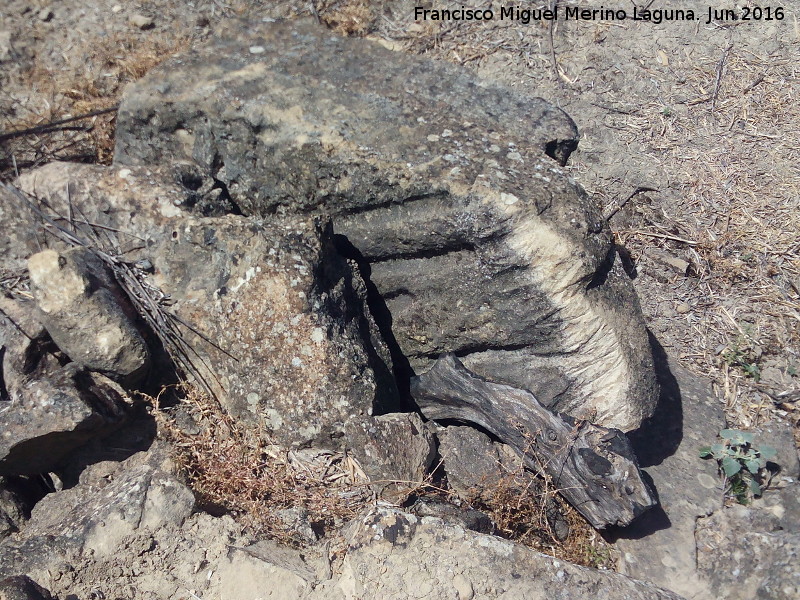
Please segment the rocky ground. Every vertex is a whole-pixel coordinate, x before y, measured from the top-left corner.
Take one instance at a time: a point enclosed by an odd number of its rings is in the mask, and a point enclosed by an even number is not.
[[[58,289],[45,301],[54,270],[101,273],[80,251],[24,260],[42,248],[36,235],[10,235],[4,248],[3,311],[21,330],[3,330],[4,388],[25,398],[65,393],[59,426],[35,434],[49,443],[19,443],[44,421],[33,408],[4,422],[0,576],[26,574],[58,598],[257,598],[268,588],[274,597],[546,597],[669,598],[793,598],[799,594],[797,477],[800,298],[797,94],[798,17],[787,8],[783,19],[706,23],[707,4],[682,2],[703,17],[691,22],[580,21],[483,23],[415,21],[412,2],[97,2],[90,5],[65,0],[0,6],[0,167],[5,178],[69,215],[82,205],[82,219],[111,228],[93,241],[107,246],[114,230],[133,236],[113,247],[131,260],[130,276],[167,291],[181,320],[207,323],[216,345],[182,334],[201,354],[181,365],[202,388],[181,397],[142,384],[138,366],[187,353],[126,330],[124,314],[76,335],[76,325],[31,317],[18,302],[60,302]],[[140,165],[113,159],[117,107],[124,87],[175,53],[201,47],[221,31],[240,28],[238,19],[260,22],[312,18],[339,34],[367,38],[401,55],[424,55],[563,109],[578,125],[579,143],[563,170],[587,190],[619,243],[618,264],[633,281],[656,352],[655,365],[662,391],[657,413],[630,437],[661,504],[630,527],[607,530],[602,539],[564,506],[529,508],[549,535],[526,534],[509,514],[509,498],[537,482],[521,472],[507,448],[481,434],[424,424],[417,414],[399,410],[405,390],[391,389],[396,342],[418,370],[431,356],[424,336],[390,341],[367,305],[370,285],[382,286],[393,314],[404,315],[397,272],[381,259],[368,278],[348,256],[331,259],[326,231],[302,216],[264,227],[237,215],[237,190],[188,171],[162,170],[175,156]],[[764,495],[744,507],[725,494],[714,461],[701,461],[697,452],[727,426],[755,431],[757,443],[776,447],[779,470]],[[90,384],[69,359],[103,326],[123,336],[130,354],[91,364]],[[449,489],[425,475],[444,455],[462,452],[477,466],[486,455],[496,457],[481,474],[448,470]],[[271,440],[247,432],[255,410],[266,397],[286,399],[266,414]],[[48,597],[29,582],[7,580],[0,589],[9,598]],[[21,231],[18,202],[4,192],[2,212],[6,231]],[[320,430],[280,427],[304,419],[298,408],[326,415]],[[569,400],[539,375],[530,384],[550,404]],[[555,559],[488,534],[501,533],[562,557]],[[276,324],[269,332],[254,326],[253,307]],[[210,292],[223,277],[239,282],[231,293]],[[331,443],[321,452],[318,439],[348,439],[355,453]],[[227,355],[243,338],[253,341],[239,361]],[[486,351],[472,353],[472,369],[492,364]],[[210,399],[232,385],[242,387],[220,405]],[[154,241],[158,249],[141,255],[135,237]],[[128,126],[126,135],[152,144],[151,134]],[[309,549],[298,553],[265,538],[271,536]],[[452,140],[427,137],[442,156]],[[51,124],[74,115],[108,110],[87,119]],[[195,191],[193,212],[184,208],[187,187]],[[22,363],[11,362],[18,344],[25,348]],[[563,558],[602,567],[601,571],[575,566]],[[269,518],[256,515],[269,495]],[[45,166],[55,160],[97,164]],[[212,206],[226,206],[217,214],[197,216]],[[58,428],[84,433],[59,438]],[[532,101],[527,113],[536,121],[538,105]],[[327,393],[338,402],[314,404]],[[228,325],[214,329],[220,314]],[[274,366],[253,377],[261,364]]]

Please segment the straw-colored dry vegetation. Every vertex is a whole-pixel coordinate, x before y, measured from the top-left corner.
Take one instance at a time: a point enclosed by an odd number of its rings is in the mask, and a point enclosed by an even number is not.
[[[46,66],[37,60],[25,73],[21,83],[33,92],[28,102],[14,104],[14,111],[0,116],[0,130],[8,133],[33,129],[31,133],[0,142],[0,177],[5,179],[15,174],[15,170],[29,168],[55,160],[66,160],[107,164],[111,162],[114,144],[115,109],[124,85],[139,78],[162,61],[189,46],[190,38],[185,35],[170,36],[160,35],[141,36],[131,33],[86,40],[82,48],[73,50],[79,68],[59,70]],[[49,124],[73,117],[107,110],[111,110],[88,118],[47,127]]]
[[[549,555],[579,564],[596,568],[615,569],[615,552],[610,544],[571,506],[563,500],[548,477],[533,477],[520,464],[517,470],[507,471],[503,469],[503,477],[495,483],[476,490],[468,500],[470,506],[486,512],[492,519],[498,535],[518,542]],[[556,533],[556,521],[562,521],[568,530],[568,535],[562,540]]]
[[[256,532],[293,545],[308,543],[289,521],[280,519],[280,511],[298,507],[307,513],[305,520],[321,535],[341,526],[372,501],[373,495],[357,462],[343,453],[290,451],[282,450],[251,430],[238,428],[233,420],[219,407],[218,403],[194,387],[183,385],[176,389],[165,389],[160,398],[150,398],[161,436],[172,443],[176,463],[196,495],[200,507],[213,514],[231,513]],[[161,399],[165,396],[173,396],[172,401],[179,399],[172,407],[161,407]],[[187,422],[192,424],[187,432]]]
[[[146,398],[153,410],[161,437],[171,442],[175,462],[197,497],[200,507],[214,514],[230,513],[255,532],[299,547],[311,542],[296,526],[296,519],[280,516],[288,509],[298,509],[317,535],[331,534],[378,499],[371,484],[379,483],[384,492],[382,499],[402,507],[421,497],[448,498],[453,494],[429,477],[425,481],[370,482],[356,460],[346,453],[310,450],[288,451],[270,443],[267,435],[237,427],[216,401],[194,387],[184,384],[163,390],[157,398]],[[571,507],[562,500],[546,479],[531,479],[531,475],[520,471],[507,472],[501,480],[472,497],[469,504],[488,513],[496,525],[498,534],[559,558],[594,567],[613,568],[612,551],[603,538]],[[563,514],[569,526],[569,536],[563,541],[557,540],[547,515],[553,511]],[[168,397],[170,406],[161,405]]]

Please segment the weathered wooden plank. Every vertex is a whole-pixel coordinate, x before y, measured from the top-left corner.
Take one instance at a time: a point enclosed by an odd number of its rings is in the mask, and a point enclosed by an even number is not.
[[[465,368],[453,354],[441,356],[428,372],[414,378],[411,387],[412,395],[426,417],[433,420],[460,420],[479,425],[513,448],[521,455],[527,467],[550,476],[560,494],[582,514],[598,530],[611,525],[626,525],[657,502],[652,492],[642,478],[634,452],[625,434],[619,430],[606,428],[559,413],[549,411],[528,391],[486,381]]]

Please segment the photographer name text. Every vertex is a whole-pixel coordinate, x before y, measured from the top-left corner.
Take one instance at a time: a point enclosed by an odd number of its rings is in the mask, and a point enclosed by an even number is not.
[[[665,22],[705,21],[705,24],[738,21],[779,21],[785,19],[785,11],[783,7],[762,6],[748,6],[737,9],[720,9],[709,6],[705,11],[677,8],[643,9],[634,6],[632,11],[620,8],[589,8],[556,6],[552,9],[523,8],[515,6],[500,7],[499,10],[462,7],[453,9],[430,9],[417,6],[414,10],[415,21],[515,21],[524,24],[540,21],[637,21],[658,24]]]

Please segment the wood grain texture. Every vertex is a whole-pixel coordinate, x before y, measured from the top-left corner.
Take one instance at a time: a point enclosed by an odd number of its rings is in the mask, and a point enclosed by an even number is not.
[[[465,368],[453,354],[441,356],[428,372],[414,378],[411,385],[412,395],[426,417],[433,420],[457,420],[476,424],[488,431],[519,453],[528,468],[550,476],[559,493],[596,528],[601,529],[611,525],[626,525],[655,504],[656,499],[642,477],[633,449],[623,431],[603,427],[559,413],[549,411],[528,391],[486,381]]]

